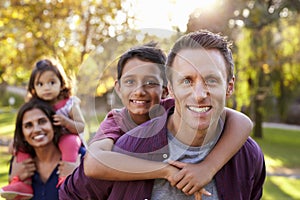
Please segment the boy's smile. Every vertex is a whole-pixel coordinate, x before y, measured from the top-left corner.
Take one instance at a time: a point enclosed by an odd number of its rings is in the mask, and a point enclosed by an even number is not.
[[[123,69],[121,79],[116,83],[115,88],[118,94],[122,101],[123,105],[127,108],[132,119],[138,124],[142,123],[150,119],[149,112],[152,106],[159,104],[163,93],[163,81],[161,77],[161,72],[157,64],[140,60],[137,57],[132,59],[128,60]]]

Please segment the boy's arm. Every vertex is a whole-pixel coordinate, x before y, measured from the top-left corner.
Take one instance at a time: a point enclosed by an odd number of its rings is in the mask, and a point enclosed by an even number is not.
[[[242,146],[250,135],[253,125],[251,120],[247,116],[240,112],[236,111],[232,109],[227,108],[225,109],[226,115],[225,125],[224,128],[224,132],[222,136],[213,149],[205,159],[201,163],[197,164],[187,164],[179,162],[172,162],[171,164],[179,168],[183,168],[176,176],[172,177],[171,185],[175,186],[180,189],[187,194],[193,194],[204,186],[211,181],[215,174],[232,158]]]
[[[114,144],[112,139],[108,138],[93,142],[89,147],[86,155],[84,161],[84,171],[86,176],[100,179],[117,181],[120,180],[126,181],[127,180],[140,180],[162,178],[168,179],[172,175],[178,172],[180,170],[175,167],[162,162],[156,162],[137,158],[123,154],[111,151],[113,144]]]
[[[253,127],[253,124],[250,118],[244,114],[235,110],[225,107],[226,116],[224,128],[224,132],[222,136],[208,156],[205,159],[203,164],[207,164],[212,171],[211,172],[213,176],[234,156],[243,145],[247,139],[250,135]]]

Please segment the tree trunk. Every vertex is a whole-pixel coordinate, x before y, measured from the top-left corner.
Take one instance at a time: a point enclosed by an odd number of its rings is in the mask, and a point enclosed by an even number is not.
[[[257,95],[256,99],[255,97],[254,106],[255,120],[254,133],[254,137],[257,138],[262,138],[263,136],[262,124],[263,118],[262,110],[261,105],[262,102],[259,95]]]

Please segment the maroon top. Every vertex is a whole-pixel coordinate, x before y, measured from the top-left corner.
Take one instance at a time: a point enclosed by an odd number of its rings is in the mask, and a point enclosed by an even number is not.
[[[244,145],[228,163],[217,173],[215,177],[219,198],[221,200],[235,199],[236,200],[259,200],[262,196],[263,185],[266,174],[263,154],[256,142],[249,137]],[[69,176],[61,187],[59,193],[60,200],[79,199],[105,199],[114,200],[119,199],[128,200],[151,199],[151,196],[154,180],[128,181],[117,181],[115,182],[92,179],[85,176],[83,166],[83,161],[80,166]],[[142,125],[131,130],[117,140],[114,147],[113,151],[124,153],[138,157],[155,161],[161,161],[168,157],[169,153],[168,149],[167,130],[167,117],[172,114],[174,109],[170,109],[165,115],[153,119],[147,122]]]

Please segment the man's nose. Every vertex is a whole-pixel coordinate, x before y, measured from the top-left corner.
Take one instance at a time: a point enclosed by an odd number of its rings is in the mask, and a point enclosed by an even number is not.
[[[197,82],[197,84],[195,84],[194,90],[195,96],[197,100],[201,100],[207,97],[209,92],[209,90],[206,84],[204,83],[206,82],[200,81],[202,82]]]

